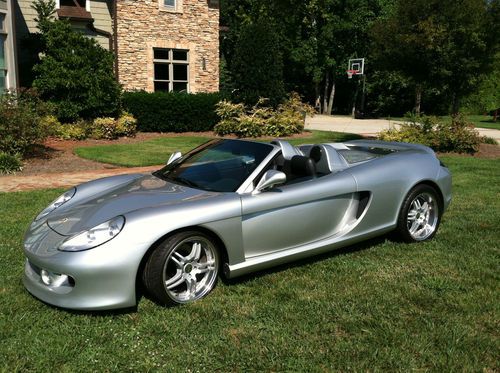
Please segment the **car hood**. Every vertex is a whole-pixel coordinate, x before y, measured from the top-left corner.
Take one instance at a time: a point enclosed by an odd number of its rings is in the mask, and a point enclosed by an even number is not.
[[[70,236],[85,231],[119,215],[124,215],[129,212],[150,207],[166,206],[192,202],[216,197],[222,193],[199,190],[162,180],[152,175],[146,175],[129,181],[123,184],[95,193],[90,197],[78,200],[79,187],[73,201],[59,211],[57,210],[47,218],[47,223],[50,228],[61,235]]]

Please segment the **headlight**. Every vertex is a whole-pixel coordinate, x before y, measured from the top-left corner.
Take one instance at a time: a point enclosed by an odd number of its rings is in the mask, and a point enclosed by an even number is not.
[[[35,218],[35,222],[46,216],[59,207],[73,198],[76,192],[76,188],[72,188],[56,199]]]
[[[120,233],[125,223],[125,218],[122,216],[118,216],[87,231],[79,234],[70,238],[61,244],[58,249],[61,251],[66,251],[73,252],[82,251],[94,248],[103,244],[111,240]]]

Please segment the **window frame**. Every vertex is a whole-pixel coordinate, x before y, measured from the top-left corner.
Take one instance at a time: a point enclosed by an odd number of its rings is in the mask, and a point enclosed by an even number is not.
[[[91,10],[90,5],[91,7],[90,0],[85,0],[85,7],[84,7],[87,12],[90,12]],[[60,0],[56,0],[56,11],[58,8],[59,10],[61,6],[60,2],[61,2]]]
[[[168,92],[174,92],[174,83],[186,83],[186,92],[190,94],[190,50],[185,49],[169,48],[153,47],[153,90],[156,92],[155,84],[158,82],[161,83],[168,83]],[[168,65],[168,79],[156,79],[156,65]],[[186,80],[174,79],[174,66],[178,65],[186,66]],[[155,58],[155,51],[158,50],[168,51],[168,59],[159,58]],[[174,51],[186,52],[186,60],[174,60]]]
[[[182,13],[183,7],[183,0],[174,0],[174,6],[167,5],[165,4],[165,0],[158,0],[158,4],[159,8],[160,11],[164,11],[172,13]]]

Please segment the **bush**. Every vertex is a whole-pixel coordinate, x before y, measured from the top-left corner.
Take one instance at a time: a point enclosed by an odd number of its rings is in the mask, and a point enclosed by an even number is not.
[[[134,137],[137,131],[137,119],[131,114],[127,112],[123,112],[121,116],[117,120],[116,129],[119,136]]]
[[[45,22],[42,28],[43,56],[40,62],[34,68],[35,78],[32,85],[39,90],[42,98],[56,105],[56,116],[63,122],[74,122],[80,118],[91,119],[107,116],[117,116],[120,110],[120,101],[121,89],[114,76],[113,69],[113,57],[111,53],[99,46],[95,40],[73,30],[69,22],[60,20]]]
[[[47,116],[44,119],[51,131],[52,135],[65,140],[83,140],[90,137],[96,139],[108,139],[110,140],[125,136],[130,137],[135,136],[136,130],[136,120],[131,114],[124,112],[117,120],[111,117],[97,118],[91,122],[82,119],[72,123],[66,124],[62,124],[53,116]]]
[[[2,152],[0,152],[0,174],[9,174],[17,172],[22,170],[22,161],[21,157],[18,153],[14,154],[10,154]]]
[[[499,145],[497,140],[491,137],[486,136],[482,136],[481,139],[481,143],[493,145]]]
[[[235,53],[230,65],[234,86],[237,89],[236,94],[236,99],[243,102],[248,105],[255,105],[261,97],[268,98],[271,106],[275,107],[282,102],[286,95],[285,94],[283,74],[283,60],[282,55],[279,49],[279,38],[276,29],[268,20],[262,19],[256,23],[244,25],[240,31],[236,42]]]
[[[41,101],[35,91],[30,90],[16,93],[7,93],[0,97],[0,152],[8,153],[12,155],[18,153],[23,156],[33,145],[41,143],[50,135],[50,129],[42,119],[47,115],[49,115],[52,109],[51,106]]]
[[[195,132],[210,131],[218,121],[218,117],[215,111],[215,107],[221,96],[217,93],[199,93],[195,94],[177,93],[173,92],[169,93],[161,92],[150,93],[142,91],[136,92],[126,92],[123,96],[123,101],[124,109],[132,114],[137,120],[137,129],[144,132],[186,132],[191,131]]]
[[[287,101],[282,104],[275,110],[270,107],[264,106],[268,101],[265,99],[260,99],[257,104],[250,108],[245,107],[243,104],[236,104],[225,100],[220,102],[217,106],[217,113],[221,117],[221,121],[215,126],[214,130],[217,134],[222,136],[230,134],[234,134],[239,137],[258,137],[262,136],[279,137],[283,137],[302,132],[304,125],[305,115],[314,113],[314,109],[308,105],[302,103],[298,94],[292,93]]]
[[[123,136],[134,136],[136,132],[136,121],[134,117],[130,114],[126,113],[116,120],[110,117],[104,118],[98,118],[94,120],[92,127],[92,132],[91,136],[96,139],[110,139],[108,140],[116,139]]]
[[[415,143],[419,143],[430,147],[437,151],[443,152],[474,153],[478,151],[481,138],[478,133],[474,128],[473,124],[467,122],[464,116],[460,115],[454,117],[451,122],[438,122],[437,118],[425,116],[420,117],[414,116],[408,117],[407,121],[400,125],[400,129],[394,128],[383,131],[379,134],[379,139],[386,141],[395,141]]]

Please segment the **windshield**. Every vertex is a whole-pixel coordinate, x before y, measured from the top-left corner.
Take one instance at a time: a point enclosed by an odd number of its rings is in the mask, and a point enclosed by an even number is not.
[[[179,160],[154,173],[154,175],[162,179],[175,182],[195,188],[209,191],[226,192],[235,192],[238,188],[256,168],[273,150],[273,146],[268,144],[233,140],[212,140],[191,151]]]

